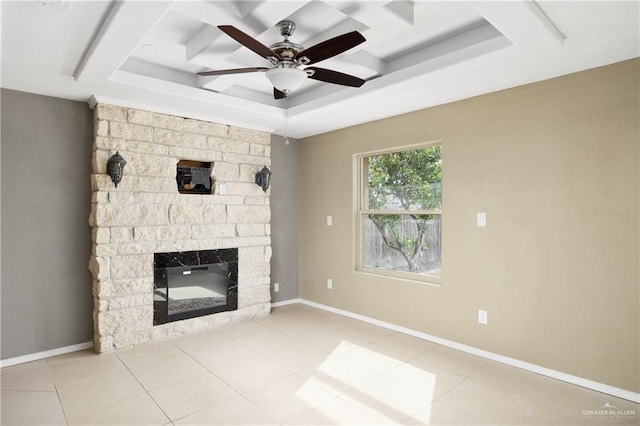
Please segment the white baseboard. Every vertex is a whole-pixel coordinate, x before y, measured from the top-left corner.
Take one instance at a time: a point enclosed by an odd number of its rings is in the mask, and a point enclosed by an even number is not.
[[[296,299],[291,299],[283,301],[277,302],[272,303],[270,307],[275,308],[292,304],[301,303],[301,304],[305,304],[305,300],[298,298],[294,298]]]
[[[0,360],[0,368],[26,363],[50,357],[64,354],[86,349],[93,347],[93,342],[85,342],[83,343],[77,344],[41,352]]]
[[[476,348],[393,324],[379,320],[303,299],[297,298],[272,304],[272,308],[297,303],[303,304],[330,312],[366,322],[405,334],[426,340],[511,366],[532,372],[569,383],[628,400],[640,404],[640,393],[636,393],[551,369]]]

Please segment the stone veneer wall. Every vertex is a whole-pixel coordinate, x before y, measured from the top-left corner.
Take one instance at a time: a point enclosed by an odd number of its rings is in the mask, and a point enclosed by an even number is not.
[[[92,207],[89,221],[92,228],[92,253],[89,264],[93,277],[94,313],[94,343],[96,352],[109,351],[246,319],[265,316],[270,312],[270,261],[271,255],[269,191],[265,192],[254,183],[256,173],[265,165],[270,165],[270,134],[208,122],[99,103],[94,110],[94,139],[91,182],[92,188]],[[161,252],[201,250],[239,247],[239,291],[238,310],[153,326],[153,253]],[[189,195],[177,193],[176,166],[180,159],[213,162],[212,176],[216,183],[225,185],[225,194]],[[107,159],[117,151],[125,158],[124,177],[116,189],[106,172]]]

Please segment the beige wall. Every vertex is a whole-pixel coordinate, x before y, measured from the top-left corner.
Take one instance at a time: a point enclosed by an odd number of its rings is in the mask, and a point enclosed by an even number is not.
[[[639,191],[639,60],[633,60],[305,139],[300,142],[300,297],[510,357],[635,392],[640,392],[639,351]],[[438,286],[354,272],[354,154],[383,148],[441,140],[444,154],[443,283]],[[477,309],[489,310],[489,326],[477,325]],[[475,227],[475,213],[487,211],[488,227]],[[326,290],[326,278],[333,278],[333,290]],[[334,226],[326,227],[326,215],[332,215]]]

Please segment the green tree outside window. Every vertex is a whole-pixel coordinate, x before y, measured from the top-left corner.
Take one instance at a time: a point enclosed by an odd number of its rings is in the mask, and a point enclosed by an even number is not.
[[[429,146],[429,147],[370,156],[366,158],[366,193],[364,209],[368,212],[366,216],[375,226],[382,242],[385,246],[399,254],[406,263],[405,270],[409,272],[421,272],[425,269],[430,270],[432,275],[439,275],[439,232],[442,202],[442,153],[441,146]],[[384,267],[388,269],[397,269],[389,265],[390,260],[374,259],[373,264],[364,266]],[[427,258],[435,259],[436,267]],[[437,236],[433,236],[433,230],[437,231]]]

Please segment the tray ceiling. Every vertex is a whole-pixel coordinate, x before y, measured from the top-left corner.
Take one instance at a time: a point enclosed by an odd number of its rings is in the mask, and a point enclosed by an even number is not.
[[[543,2],[521,1],[497,2],[459,1],[124,1],[120,2],[45,0],[39,1],[2,2],[2,87],[78,100],[112,103],[282,133],[286,114],[289,136],[302,137],[507,88],[639,56],[639,2]],[[269,67],[269,63],[220,31],[217,25],[233,25],[268,46],[282,40],[276,24],[283,19],[291,19],[298,25],[290,40],[308,47],[342,33],[358,30],[368,41],[319,65],[368,80],[360,89],[309,80],[286,100],[273,100],[273,89],[263,72],[200,78],[199,71],[247,67]]]

